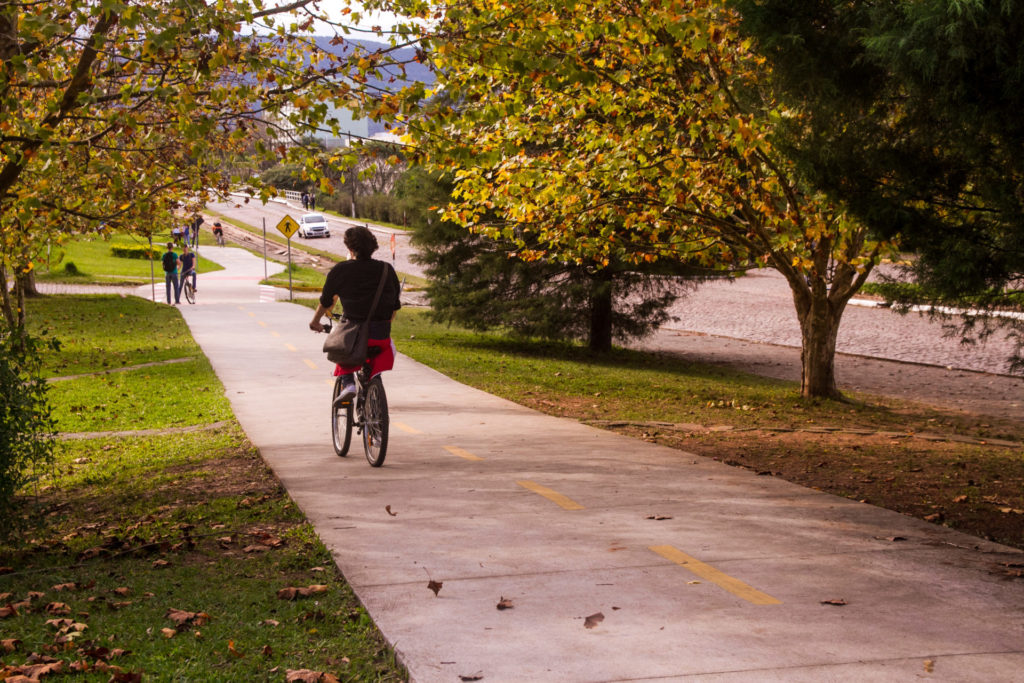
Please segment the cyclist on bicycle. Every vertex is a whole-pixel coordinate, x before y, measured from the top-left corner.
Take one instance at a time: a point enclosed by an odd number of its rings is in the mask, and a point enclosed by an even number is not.
[[[192,287],[195,292],[197,289],[196,254],[190,251],[188,244],[183,245],[183,252],[180,258],[181,268],[181,274],[179,284],[179,289],[183,287],[186,279],[190,274],[192,279]]]
[[[344,235],[344,243],[350,254],[349,260],[339,262],[329,271],[319,300],[319,304],[309,325],[311,330],[321,333],[324,329],[320,319],[340,301],[345,319],[358,322],[370,319],[369,346],[382,348],[381,352],[371,360],[372,375],[392,368],[396,351],[390,337],[391,322],[400,306],[400,285],[394,269],[386,262],[372,259],[372,255],[378,248],[378,240],[367,227],[357,226],[347,229]],[[350,400],[356,394],[352,374],[360,368],[337,366],[334,374],[342,376],[343,389],[338,401]],[[369,310],[381,278],[388,271],[380,299],[374,312]]]
[[[220,246],[224,246],[223,228],[220,221],[214,222],[212,231],[215,237],[217,242]]]

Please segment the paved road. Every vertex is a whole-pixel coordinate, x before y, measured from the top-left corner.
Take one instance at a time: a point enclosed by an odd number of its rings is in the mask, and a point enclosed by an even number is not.
[[[327,413],[331,369],[319,352],[322,338],[306,330],[309,310],[285,303],[258,303],[262,262],[238,249],[206,254],[228,267],[219,278],[205,278],[199,304],[180,309],[220,378],[241,425],[308,517],[415,682],[446,682],[479,675],[484,682],[563,681],[1016,681],[1024,669],[1024,591],[1002,563],[1024,563],[1024,554],[891,512],[834,497],[695,456],[543,415],[467,387],[403,357],[386,377],[392,415],[391,444],[384,468],[371,469],[361,457],[337,458],[330,447]],[[443,584],[435,598],[427,580]],[[513,608],[496,609],[503,597]]]
[[[927,364],[954,369],[1007,374],[1012,345],[1005,334],[998,334],[981,346],[964,346],[955,338],[945,337],[942,324],[915,313],[902,316],[884,308],[850,305],[845,312],[837,343],[838,352],[884,359]],[[790,292],[783,278],[772,270],[754,272],[733,282],[715,282],[706,284],[674,307],[673,313],[680,320],[666,325],[666,330],[715,335],[754,342],[800,348],[800,335]],[[302,209],[273,202],[263,207],[257,201],[246,204],[237,201],[208,205],[212,209],[258,226],[264,218],[271,227],[288,212],[297,217]],[[410,261],[412,251],[407,234],[397,231],[395,267],[399,272],[422,275],[422,267]],[[340,255],[346,253],[339,236],[349,223],[332,217],[332,238],[309,241],[313,245]],[[388,257],[391,229],[374,227],[381,236],[382,255]]]

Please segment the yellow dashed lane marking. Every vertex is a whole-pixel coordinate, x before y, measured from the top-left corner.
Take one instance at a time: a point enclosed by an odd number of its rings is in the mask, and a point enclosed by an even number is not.
[[[275,337],[275,338],[279,338],[280,336],[280,334],[279,333],[275,331],[271,331],[271,335]]]
[[[295,352],[299,351],[296,347],[289,343],[285,343],[285,347],[290,351]]]
[[[251,311],[247,314],[251,317],[256,317],[256,313]]]
[[[717,569],[692,557],[670,545],[650,546],[650,550],[671,561],[676,563],[702,578],[749,602],[759,605],[774,605],[781,604],[780,600],[760,591],[741,581],[724,573]]]
[[[445,450],[459,457],[472,461],[481,461],[485,459],[475,455],[465,450],[455,446],[444,446]]]
[[[267,327],[267,323],[263,321],[257,321],[259,325],[263,327]]]
[[[544,486],[528,480],[520,480],[515,483],[554,502],[564,509],[569,510],[579,510],[586,509],[582,505],[563,495],[551,489]]]
[[[393,425],[400,429],[400,430],[410,434],[422,434],[423,432],[405,424],[400,422],[392,422]]]
[[[303,358],[303,362],[312,369],[317,369],[317,365],[312,360]]]
[[[325,382],[328,386],[332,386],[332,388],[334,384],[334,380],[330,379],[326,379]]]

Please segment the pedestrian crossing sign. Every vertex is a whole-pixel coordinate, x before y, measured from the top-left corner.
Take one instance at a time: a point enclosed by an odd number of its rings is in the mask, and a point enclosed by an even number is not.
[[[286,238],[290,239],[294,233],[298,230],[299,227],[295,220],[289,215],[285,215],[281,221],[277,223],[276,227]]]

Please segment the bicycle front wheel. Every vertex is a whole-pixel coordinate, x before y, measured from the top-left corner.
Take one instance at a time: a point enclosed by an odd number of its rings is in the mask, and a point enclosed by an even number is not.
[[[193,304],[195,303],[195,291],[192,285],[187,281],[183,286],[184,294],[186,299],[188,303]]]
[[[384,461],[388,444],[389,420],[387,401],[383,385],[378,375],[372,379],[366,389],[365,398],[362,413],[363,427],[362,432],[364,448],[367,459],[371,466],[380,467]]]
[[[331,418],[332,438],[334,449],[337,455],[343,457],[347,454],[350,446],[353,423],[352,400],[342,405],[336,405],[336,400],[341,391],[342,383],[340,375],[335,382],[331,400]]]

